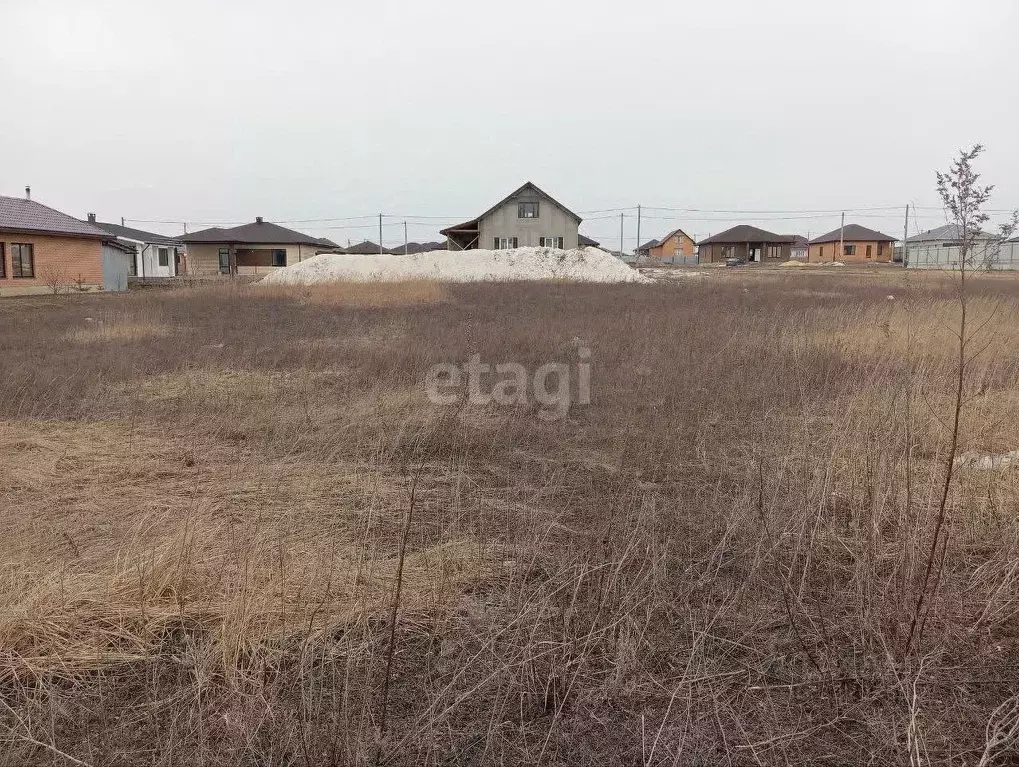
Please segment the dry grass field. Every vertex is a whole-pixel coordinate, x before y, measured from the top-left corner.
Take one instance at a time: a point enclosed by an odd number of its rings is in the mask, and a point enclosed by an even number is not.
[[[1010,726],[1006,702],[1019,691],[1019,469],[959,470],[950,484],[944,529],[913,636],[909,640],[949,459],[960,306],[952,279],[888,270],[866,274],[746,270],[660,285],[350,285],[284,290],[237,286],[0,301],[0,765],[707,765],[1015,765],[1007,744],[987,749],[989,719]],[[1019,281],[986,277],[969,282],[970,343],[958,452],[1019,450]],[[535,407],[430,404],[423,383],[430,365],[446,362],[574,363],[579,341],[590,346],[592,401],[554,422],[539,417]]]

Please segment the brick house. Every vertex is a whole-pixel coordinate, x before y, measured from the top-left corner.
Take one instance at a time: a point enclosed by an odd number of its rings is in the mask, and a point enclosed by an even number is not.
[[[863,263],[874,262],[890,263],[893,259],[895,238],[856,224],[848,224],[811,240],[808,261],[813,262],[834,261]]]
[[[680,229],[676,229],[659,240],[651,241],[655,244],[648,243],[648,254],[652,260],[664,263],[691,263],[696,262],[696,244],[693,239]]]
[[[20,295],[53,292],[64,289],[99,290],[126,290],[130,258],[108,233],[92,225],[34,201],[26,194],[25,198],[0,196],[0,295]]]
[[[212,228],[180,236],[177,240],[187,245],[187,276],[237,275],[258,276],[300,262],[323,252],[336,252],[340,250],[336,244],[324,238],[317,238],[265,221],[258,216],[254,223],[228,228]]]
[[[796,239],[793,235],[780,235],[749,225],[739,225],[701,241],[699,245],[699,258],[701,263],[712,263],[723,262],[731,258],[749,263],[782,262],[790,260],[793,246]]]

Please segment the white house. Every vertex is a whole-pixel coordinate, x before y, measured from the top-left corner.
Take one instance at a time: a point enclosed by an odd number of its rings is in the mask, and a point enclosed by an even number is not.
[[[119,243],[135,248],[135,257],[131,275],[142,278],[166,278],[175,277],[184,273],[185,245],[174,238],[115,224],[96,221],[96,215],[91,212],[88,216],[89,223],[115,236]]]
[[[961,260],[961,234],[956,224],[950,224],[909,237],[906,241],[905,267],[915,269],[959,269]],[[968,268],[978,270],[1019,270],[1019,242],[1014,240],[1003,242],[993,234],[978,232],[975,236],[972,249],[967,260]]]

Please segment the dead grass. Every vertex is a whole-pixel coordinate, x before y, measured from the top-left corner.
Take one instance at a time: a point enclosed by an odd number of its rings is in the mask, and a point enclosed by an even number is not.
[[[924,764],[974,763],[984,748],[984,723],[1019,683],[1019,471],[963,471],[953,486],[945,566],[916,653],[900,658],[945,458],[952,369],[953,284],[889,270],[876,277],[786,270],[780,273],[728,274],[658,286],[408,284],[287,290],[229,286],[87,299],[19,301],[0,340],[0,682],[4,687],[2,764],[136,764],[908,764],[920,738]],[[434,406],[423,395],[427,367],[480,354],[488,362],[575,362],[578,337],[592,347],[593,402],[555,423],[538,418],[534,407]],[[1014,282],[976,280],[973,314],[986,321],[968,377],[962,448],[999,452],[1019,448]],[[406,531],[407,552],[393,648],[388,641],[399,545]],[[386,732],[380,732],[381,692],[392,648]],[[414,521],[404,529],[413,486]]]

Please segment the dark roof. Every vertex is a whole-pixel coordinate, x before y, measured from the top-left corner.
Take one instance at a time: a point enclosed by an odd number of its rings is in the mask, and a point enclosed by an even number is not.
[[[699,245],[707,244],[770,243],[793,243],[795,237],[786,235],[778,235],[750,225],[739,225],[701,241]]]
[[[638,246],[638,251],[646,251],[658,246],[660,244],[658,240],[652,239],[642,245]]]
[[[178,238],[180,242],[191,243],[259,244],[303,244],[323,247],[323,242],[317,238],[271,223],[257,220],[252,223],[230,228],[221,228],[215,227],[184,235]]]
[[[341,248],[338,244],[327,238],[316,238],[318,244],[324,247],[336,249]]]
[[[449,227],[440,231],[440,234],[446,235],[452,231],[477,229],[479,221],[484,218],[511,199],[528,189],[547,199],[568,214],[577,220],[578,224],[582,221],[581,217],[567,208],[531,182],[529,181],[508,195],[477,217],[469,221]]]
[[[811,243],[814,244],[837,242],[841,240],[850,241],[885,241],[894,242],[896,238],[884,234],[868,228],[855,224],[848,224],[812,240]]]
[[[406,249],[403,245],[392,247],[389,251],[393,254],[408,254],[412,254],[429,252],[437,250],[447,250],[447,244],[438,242],[427,242],[423,243],[411,242],[406,244]]]
[[[132,255],[136,253],[136,250],[134,246],[122,243],[115,239],[111,239],[104,241],[103,245],[113,248]]]
[[[793,247],[807,247],[809,243],[807,238],[801,235],[787,235],[791,238]]]
[[[907,238],[907,243],[931,242],[953,242],[961,240],[961,228],[956,224],[948,224]],[[994,235],[981,231],[974,234],[977,239],[992,239]]]
[[[117,237],[149,243],[158,243],[175,244],[178,242],[177,238],[158,234],[106,222],[90,222],[95,226]]]
[[[109,234],[102,229],[29,199],[0,196],[0,229],[64,235],[73,235],[85,237],[109,239]]]
[[[363,255],[376,255],[380,253],[380,245],[366,240],[359,244],[344,248],[344,252],[348,254]],[[384,247],[381,253],[390,253]]]
[[[578,241],[578,247],[600,247],[600,243],[580,233]]]

